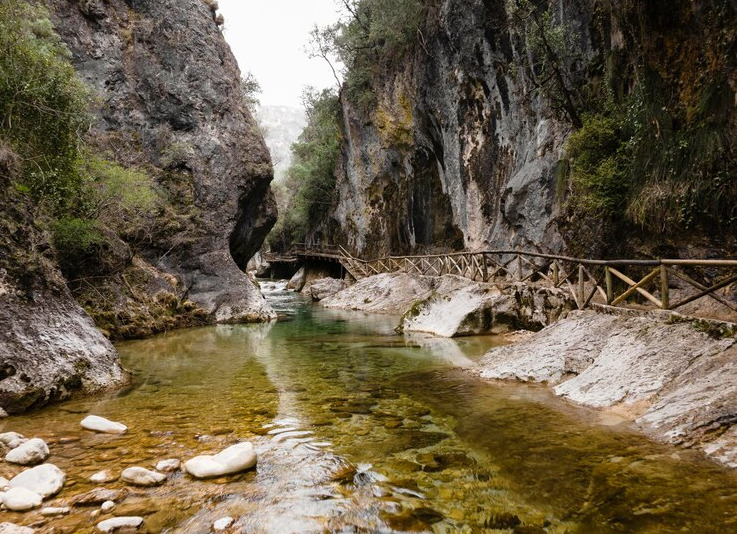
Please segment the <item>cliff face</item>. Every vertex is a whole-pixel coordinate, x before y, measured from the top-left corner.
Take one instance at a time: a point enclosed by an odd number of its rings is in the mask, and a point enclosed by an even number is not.
[[[256,124],[243,102],[238,66],[215,21],[215,13],[201,0],[48,1],[56,29],[72,52],[74,64],[83,80],[94,89],[100,105],[91,139],[94,148],[123,165],[143,169],[154,178],[162,204],[146,235],[121,236],[128,248],[122,271],[98,283],[96,290],[106,296],[105,302],[87,289],[89,285],[71,287],[99,324],[114,336],[143,335],[171,327],[204,322],[226,322],[269,319],[274,316],[257,289],[242,272],[276,219],[275,204],[269,185],[273,175],[270,158]]]
[[[643,7],[633,3],[545,0],[530,2],[440,0],[427,3],[427,17],[420,29],[413,51],[401,60],[383,63],[371,82],[376,92],[375,104],[361,108],[349,102],[346,90],[342,94],[345,128],[341,159],[337,175],[337,206],[313,238],[341,243],[363,256],[437,249],[517,248],[555,253],[577,249],[592,254],[606,254],[606,231],[596,216],[583,225],[572,225],[566,206],[566,144],[572,132],[581,127],[585,111],[603,108],[607,93],[615,99],[633,91],[633,78],[657,73],[665,94],[683,92],[690,82],[700,87],[694,65],[725,65],[717,48],[704,45],[710,23],[705,13],[717,13],[719,1]],[[728,28],[722,32],[726,40],[735,38]],[[528,13],[519,15],[520,6],[527,6]],[[536,30],[544,26],[548,35]]]
[[[0,366],[0,408],[11,414],[42,406],[82,390],[89,392],[123,384],[128,378],[120,366],[116,351],[72,297],[54,262],[47,237],[33,221],[33,208],[11,183],[12,157],[0,147],[0,259]]]

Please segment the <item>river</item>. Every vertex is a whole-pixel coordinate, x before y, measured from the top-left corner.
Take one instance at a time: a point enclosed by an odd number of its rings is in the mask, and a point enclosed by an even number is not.
[[[65,489],[45,505],[67,505],[73,496],[95,489],[88,477],[105,468],[116,474],[130,465],[149,467],[166,458],[186,459],[225,448],[240,439],[252,440],[260,456],[257,469],[237,476],[198,482],[179,471],[157,488],[131,488],[111,514],[145,516],[144,532],[209,533],[213,522],[227,515],[236,519],[229,532],[387,532],[391,531],[555,533],[737,533],[737,476],[710,463],[696,453],[655,444],[637,434],[628,424],[560,401],[543,386],[480,382],[464,370],[500,340],[489,336],[449,340],[395,335],[396,318],[325,310],[271,282],[264,284],[267,296],[282,318],[276,324],[219,326],[181,331],[117,345],[125,366],[135,374],[130,388],[105,395],[72,401],[0,423],[1,428],[44,439],[51,447],[51,461],[67,473]],[[74,507],[68,516],[48,519],[35,512],[23,514],[3,513],[7,521],[34,525],[42,532],[92,533],[102,517],[96,508]],[[127,424],[130,431],[120,437],[82,431],[79,420],[91,413]],[[0,475],[9,476],[19,471],[4,463]],[[126,489],[121,481],[105,484],[110,489]]]

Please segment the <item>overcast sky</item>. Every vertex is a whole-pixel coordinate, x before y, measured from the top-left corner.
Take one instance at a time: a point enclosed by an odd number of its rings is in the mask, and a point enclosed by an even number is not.
[[[261,85],[262,93],[259,98],[263,105],[287,105],[301,108],[301,95],[304,87],[309,85],[319,88],[337,84],[328,65],[323,59],[309,59],[305,50],[308,46],[309,33],[315,23],[322,27],[338,20],[336,0],[219,0],[220,11],[225,17],[225,36],[237,59],[242,73],[252,72]]]

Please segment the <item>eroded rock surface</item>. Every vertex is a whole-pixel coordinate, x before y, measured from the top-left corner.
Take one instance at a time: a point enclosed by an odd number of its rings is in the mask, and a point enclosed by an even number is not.
[[[356,310],[394,315],[401,315],[416,302],[428,298],[432,293],[435,282],[432,277],[419,276],[400,273],[381,274],[363,279],[344,290],[332,296],[321,301],[321,304],[329,308]]]
[[[726,465],[737,467],[737,438],[733,425],[737,417],[737,339],[714,339],[688,322],[669,324],[651,315],[633,317],[599,314],[592,312],[576,312],[572,315],[513,345],[492,349],[480,362],[479,376],[489,379],[510,379],[549,383],[557,394],[583,405],[614,410],[633,419],[650,435],[660,440],[678,444],[697,445]]]

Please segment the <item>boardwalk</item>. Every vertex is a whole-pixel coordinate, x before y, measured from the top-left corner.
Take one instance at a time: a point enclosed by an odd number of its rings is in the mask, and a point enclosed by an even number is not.
[[[570,292],[579,309],[587,308],[593,303],[621,306],[628,302],[631,306],[636,298],[643,303],[665,310],[675,310],[702,298],[711,298],[734,315],[732,321],[737,321],[737,297],[735,290],[737,279],[737,260],[718,259],[702,260],[697,259],[611,260],[584,259],[515,250],[490,250],[433,255],[391,256],[369,260],[354,257],[342,247],[310,247],[297,244],[285,256],[266,255],[267,261],[286,261],[303,262],[312,260],[338,262],[357,280],[377,274],[397,272],[433,276],[451,274],[477,281],[504,284],[519,282],[558,288]]]

